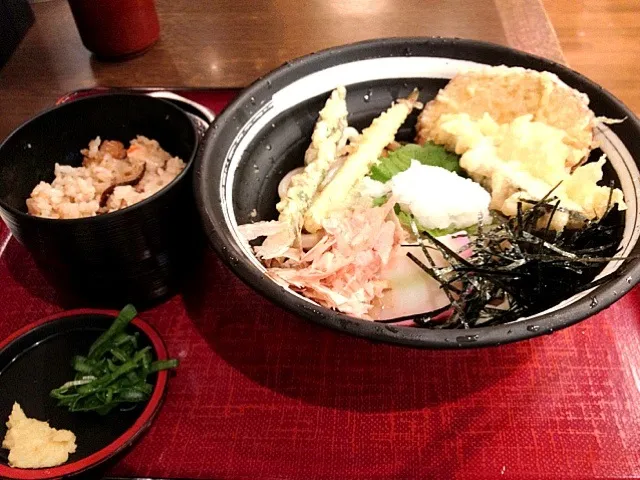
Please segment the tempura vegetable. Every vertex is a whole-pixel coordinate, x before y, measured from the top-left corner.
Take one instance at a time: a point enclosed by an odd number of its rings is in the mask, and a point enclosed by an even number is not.
[[[369,127],[363,130],[354,150],[349,155],[330,183],[314,198],[304,218],[304,226],[307,231],[313,233],[322,228],[323,221],[331,212],[344,206],[345,201],[354,185],[366,175],[371,167],[377,160],[386,146],[394,141],[397,132],[413,109],[419,106],[418,99],[418,91],[414,90],[406,99],[400,99],[385,112],[375,119]]]
[[[565,144],[567,132],[538,121],[533,121],[531,115],[520,116],[509,123],[499,124],[487,114],[475,121],[467,114],[448,114],[441,117],[435,125],[437,130],[455,139],[455,151],[461,155],[460,165],[472,179],[481,184],[491,192],[492,199],[491,208],[511,217],[517,214],[518,203],[524,200],[540,200],[555,187],[554,194],[561,202],[559,207],[582,219],[595,220],[603,217],[609,207],[617,206],[620,211],[626,209],[621,189],[598,185],[602,178],[605,159],[572,168],[567,166],[572,164],[570,159],[576,156],[576,149]],[[557,214],[550,228],[560,231],[568,226],[569,216]]]
[[[551,189],[561,202],[551,225],[552,230],[561,231],[566,228],[578,227],[587,220],[598,220],[606,214],[608,206],[626,210],[622,190],[598,184],[603,178],[602,168],[604,161],[584,165],[591,150],[595,146],[594,129],[599,123],[614,123],[618,121],[596,116],[589,108],[589,100],[586,95],[571,88],[549,72],[539,72],[518,67],[499,66],[482,68],[459,74],[426,105],[418,120],[417,129],[417,143],[431,141],[461,155],[460,166],[472,179],[485,187],[492,195],[491,208],[511,217],[517,214],[518,204],[523,200],[540,201]]]
[[[455,150],[455,140],[437,129],[437,123],[443,115],[464,113],[476,120],[488,114],[499,124],[507,124],[524,115],[532,115],[532,121],[544,123],[565,132],[564,143],[571,148],[572,155],[566,157],[567,167],[571,168],[578,164],[585,158],[594,145],[593,128],[599,122],[595,115],[589,108],[589,100],[586,95],[571,88],[550,72],[540,72],[519,67],[502,66],[485,67],[457,74],[425,107],[418,118],[416,143],[422,144],[429,140],[444,145],[451,151]]]
[[[312,142],[305,154],[305,166],[302,172],[293,176],[285,196],[275,207],[280,213],[278,221],[280,227],[276,233],[269,234],[261,246],[255,250],[262,259],[270,259],[284,256],[293,245],[300,245],[300,238],[304,215],[325,176],[336,160],[338,147],[347,126],[347,120],[346,89],[341,86],[334,90],[321,111],[312,135]]]

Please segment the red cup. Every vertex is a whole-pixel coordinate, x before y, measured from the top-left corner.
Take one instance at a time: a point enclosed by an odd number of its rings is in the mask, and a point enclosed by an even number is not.
[[[160,28],[154,0],[68,0],[82,40],[86,48],[98,56],[106,58],[117,58],[134,55],[143,52],[149,48],[158,40]]]

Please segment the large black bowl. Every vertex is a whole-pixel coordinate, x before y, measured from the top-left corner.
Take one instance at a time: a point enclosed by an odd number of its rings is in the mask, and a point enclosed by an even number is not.
[[[291,62],[256,82],[240,95],[218,118],[208,132],[196,162],[196,197],[207,235],[220,255],[240,278],[264,295],[286,308],[318,323],[362,337],[415,346],[443,348],[487,346],[525,339],[567,327],[603,309],[629,290],[637,281],[640,274],[640,260],[608,264],[604,273],[617,269],[618,276],[599,288],[567,300],[550,311],[510,324],[466,330],[434,330],[386,325],[352,318],[321,307],[281,287],[265,276],[259,264],[240,240],[236,225],[275,218],[278,181],[290,170],[300,165],[319,111],[331,90],[342,83],[348,87],[349,124],[362,128],[396,99],[406,95],[415,87],[420,88],[420,100],[429,101],[457,71],[473,63],[516,66],[553,72],[569,85],[589,95],[594,113],[613,118],[627,118],[622,124],[602,127],[598,135],[612,163],[606,174],[623,189],[629,207],[625,216],[625,228],[621,240],[621,255],[639,253],[638,201],[639,175],[636,163],[640,156],[640,124],[634,114],[610,94],[586,78],[562,65],[502,46],[467,40],[435,38],[397,38],[364,42],[326,50]],[[415,121],[415,114],[399,133],[410,139]]]
[[[101,305],[118,307],[130,301],[140,305],[158,300],[173,291],[178,285],[186,267],[191,263],[200,243],[200,230],[192,194],[192,165],[198,143],[196,128],[183,111],[167,101],[142,95],[120,93],[93,96],[62,104],[31,119],[11,134],[0,146],[0,215],[16,238],[27,247],[52,282],[68,298],[83,297]],[[38,182],[53,180],[55,163],[79,166],[82,160],[81,150],[94,138],[119,140],[126,144],[137,135],[143,135],[158,141],[167,152],[183,159],[187,164],[185,170],[168,186],[142,202],[120,211],[89,218],[64,220],[39,218],[27,214],[25,201]]]

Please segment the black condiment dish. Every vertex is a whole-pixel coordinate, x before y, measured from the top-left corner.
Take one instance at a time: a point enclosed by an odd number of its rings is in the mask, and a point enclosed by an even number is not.
[[[589,96],[595,115],[626,120],[621,123],[600,128],[598,134],[610,162],[605,171],[605,180],[611,180],[623,189],[629,209],[624,213],[625,227],[620,237],[619,255],[632,257],[639,253],[638,190],[640,186],[637,162],[640,158],[640,123],[633,113],[612,95],[587,78],[555,62],[502,46],[469,40],[440,38],[390,38],[337,47],[294,60],[257,81],[242,93],[216,120],[208,132],[199,153],[195,170],[196,198],[207,236],[221,257],[241,279],[262,294],[285,308],[317,323],[354,335],[374,340],[427,348],[461,348],[497,345],[547,334],[576,323],[604,309],[632,288],[640,277],[640,259],[608,263],[603,273],[615,271],[616,275],[601,286],[568,299],[540,314],[508,324],[464,330],[429,329],[385,324],[361,320],[324,308],[277,284],[268,277],[238,232],[237,225],[277,218],[277,185],[286,173],[302,164],[318,114],[331,90],[340,85],[346,85],[350,125],[362,130],[396,99],[406,96],[416,87],[420,89],[420,100],[426,102],[433,98],[456,72],[478,64],[518,66],[555,73],[565,83]],[[417,113],[413,113],[400,131],[399,138],[412,140]]]
[[[8,467],[7,450],[0,450],[0,478],[15,479],[50,479],[80,476],[84,478],[100,478],[102,470],[134,443],[149,427],[161,407],[167,385],[168,371],[162,371],[148,379],[155,386],[149,400],[127,411],[115,410],[104,416],[89,412],[70,413],[67,409],[56,405],[57,401],[48,395],[51,390],[72,379],[71,359],[76,355],[86,355],[88,348],[111,324],[118,312],[98,310],[76,310],[65,312],[28,325],[0,342],[0,443],[6,433],[6,423],[14,402],[18,402],[28,417],[46,421],[54,428],[71,430],[76,436],[77,451],[70,455],[68,462],[57,467],[41,469],[21,469]],[[168,358],[166,347],[156,331],[148,324],[136,317],[126,330],[140,333],[140,346],[151,346],[155,359],[164,360]]]
[[[34,117],[16,130],[0,145],[0,215],[16,238],[28,249],[51,282],[63,295],[75,302],[90,300],[93,305],[117,307],[130,301],[142,306],[162,299],[177,289],[185,273],[199,252],[202,236],[192,195],[192,165],[199,139],[196,127],[185,112],[168,101],[139,94],[116,93],[90,96],[59,105]],[[34,187],[41,181],[49,182],[54,179],[54,163],[78,166],[83,162],[80,150],[96,137],[121,141],[126,145],[139,134],[158,141],[164,150],[183,159],[187,165],[183,172],[167,186],[152,196],[126,209],[89,218],[59,220],[42,218],[28,215],[25,202]]]

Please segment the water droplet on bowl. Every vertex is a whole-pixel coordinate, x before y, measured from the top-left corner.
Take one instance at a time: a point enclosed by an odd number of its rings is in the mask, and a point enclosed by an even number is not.
[[[510,328],[507,332],[507,336],[508,335],[512,334],[512,330]]]
[[[275,123],[271,123],[271,128],[275,128],[276,127]]]
[[[267,80],[267,88],[270,89],[272,88],[272,82],[269,80]]]
[[[598,301],[597,297],[593,296],[590,300],[590,308],[593,308],[597,306],[598,305]]]
[[[477,335],[470,335],[460,336],[456,337],[456,342],[461,343],[469,343],[477,341],[479,337],[479,335],[475,334]]]
[[[265,147],[266,150],[271,150],[271,148],[272,148],[270,144],[267,144]]]
[[[529,325],[531,326],[527,326],[527,330],[534,333],[539,331],[540,330],[540,326],[536,325]]]
[[[410,56],[412,52],[410,48],[408,47],[404,49],[404,53],[406,56]]]
[[[629,275],[626,279],[627,283],[630,284],[632,283],[632,277],[630,276]]]
[[[253,96],[249,98],[251,99],[250,100],[251,104],[255,104],[256,102],[255,98]]]

